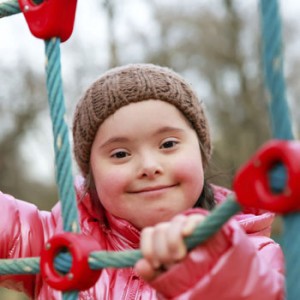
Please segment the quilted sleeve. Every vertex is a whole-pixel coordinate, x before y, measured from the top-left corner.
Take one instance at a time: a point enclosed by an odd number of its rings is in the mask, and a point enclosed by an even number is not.
[[[0,205],[1,209],[0,226],[0,258],[4,259],[9,258],[19,258],[39,256],[44,243],[45,238],[49,233],[50,225],[52,216],[50,212],[41,212],[32,204],[18,200],[9,195],[4,194],[0,192]],[[34,295],[35,285],[35,276],[29,275],[4,275],[0,277],[0,285],[4,287],[24,292],[31,297]]]
[[[247,235],[237,221],[232,220],[223,226],[222,230],[206,242],[190,252],[184,261],[176,265],[167,272],[158,277],[151,285],[157,290],[160,299],[203,299],[210,300],[221,299],[274,300],[284,299],[284,280],[283,255],[280,246],[266,236]]]

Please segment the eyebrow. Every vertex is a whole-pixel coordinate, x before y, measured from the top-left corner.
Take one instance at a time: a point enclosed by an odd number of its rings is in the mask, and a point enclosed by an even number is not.
[[[110,144],[117,143],[125,143],[130,141],[130,139],[126,137],[122,136],[116,136],[110,138],[103,143],[101,144],[99,148],[103,148]],[[160,128],[156,131],[155,131],[153,135],[155,136],[156,135],[162,134],[168,132],[183,132],[184,130],[180,128],[171,126],[165,126]]]
[[[101,144],[99,148],[103,148],[110,144],[117,143],[124,143],[129,141],[129,139],[125,137],[120,136],[118,137],[119,136],[110,138],[102,144]]]
[[[164,133],[169,132],[181,132],[185,131],[181,128],[170,126],[165,126],[160,128],[153,134],[155,135]]]

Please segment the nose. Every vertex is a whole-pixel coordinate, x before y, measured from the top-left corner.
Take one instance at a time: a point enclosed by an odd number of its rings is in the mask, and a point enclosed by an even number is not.
[[[162,165],[158,157],[154,155],[150,154],[148,154],[140,157],[140,165],[138,173],[138,177],[141,178],[150,178],[148,179],[154,178],[159,175],[163,173],[163,170]]]

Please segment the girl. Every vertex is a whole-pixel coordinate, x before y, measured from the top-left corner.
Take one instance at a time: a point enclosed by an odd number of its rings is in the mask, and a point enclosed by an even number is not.
[[[80,293],[80,299],[243,299],[284,299],[283,257],[279,246],[269,238],[273,213],[247,211],[232,218],[218,233],[203,244],[188,253],[183,240],[216,204],[224,200],[230,192],[223,188],[210,185],[204,180],[204,171],[208,164],[211,154],[211,144],[208,125],[203,108],[190,86],[179,76],[169,69],[147,64],[138,64],[116,68],[107,72],[92,84],[78,104],[75,113],[73,130],[74,154],[82,175],[75,181],[82,234],[93,236],[100,244],[102,250],[124,250],[141,248],[144,258],[137,262],[135,268],[102,270],[100,278],[94,287]],[[0,222],[1,234],[1,258],[16,258],[30,256],[38,256],[46,241],[52,236],[62,231],[59,203],[51,212],[42,212],[32,205],[1,194],[1,204],[5,212]],[[60,293],[50,288],[39,276],[9,276],[1,276],[1,285],[25,292],[33,299],[61,299]]]

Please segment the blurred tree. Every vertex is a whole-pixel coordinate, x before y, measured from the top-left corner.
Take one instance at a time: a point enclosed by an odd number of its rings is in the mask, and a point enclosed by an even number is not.
[[[10,193],[16,197],[30,201],[36,204],[42,209],[49,209],[57,198],[53,182],[46,184],[39,182],[33,182],[27,174],[24,161],[20,152],[20,147],[28,131],[32,131],[36,124],[36,117],[43,111],[47,105],[47,101],[44,81],[42,77],[32,71],[29,67],[24,64],[20,64],[18,70],[0,68],[0,78],[2,78],[2,82],[6,82],[11,81],[10,85],[5,85],[5,88],[1,90],[0,110],[1,120],[0,147],[0,190],[6,193]]]
[[[118,53],[117,49],[118,49],[115,31],[116,23],[116,4],[114,0],[103,0],[103,6],[106,13],[107,24],[108,32],[108,36],[109,56],[109,62],[108,67],[111,68],[115,67],[119,65],[119,60]]]

